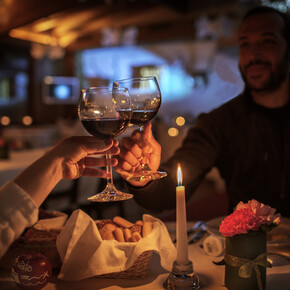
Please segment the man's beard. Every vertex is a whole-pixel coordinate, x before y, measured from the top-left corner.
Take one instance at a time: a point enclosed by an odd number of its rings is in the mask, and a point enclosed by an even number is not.
[[[243,81],[244,79],[246,89],[256,92],[269,92],[274,91],[279,88],[288,75],[288,51],[285,55],[277,65],[275,70],[270,69],[272,70],[271,71],[268,78],[258,87],[253,84],[247,80],[245,73],[242,72],[240,65],[239,67]],[[264,63],[261,61],[257,61],[252,63],[253,64],[267,64],[269,63]]]

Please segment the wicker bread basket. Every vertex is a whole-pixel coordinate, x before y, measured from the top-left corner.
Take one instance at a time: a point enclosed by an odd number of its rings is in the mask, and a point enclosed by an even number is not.
[[[136,259],[134,263],[131,267],[124,271],[112,273],[101,275],[96,276],[96,277],[103,278],[109,278],[130,279],[141,279],[145,278],[148,272],[151,260],[152,252],[153,251],[147,251],[145,252],[144,252]]]
[[[62,264],[61,260],[56,247],[56,233],[51,231],[41,231],[31,228],[30,232],[33,233],[27,238],[23,236],[14,242],[4,256],[0,260],[0,269],[10,270],[15,259],[18,256],[33,252],[41,253],[49,259],[52,267],[55,272],[59,272]],[[146,251],[141,254],[135,261],[133,265],[128,269],[124,271],[112,273],[96,276],[102,278],[109,278],[132,279],[142,279],[147,275],[151,261],[152,251]]]

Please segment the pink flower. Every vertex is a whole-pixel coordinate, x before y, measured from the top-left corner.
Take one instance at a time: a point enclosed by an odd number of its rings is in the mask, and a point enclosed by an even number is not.
[[[235,211],[224,219],[221,224],[219,230],[223,236],[231,237],[235,235],[248,233],[250,230],[254,231],[258,231],[262,229],[261,227],[262,225],[275,226],[280,223],[280,214],[275,214],[276,210],[255,200],[252,200],[247,203],[240,202],[237,206]]]
[[[257,200],[251,199],[253,200],[248,201],[248,203],[239,202],[239,203],[236,208],[237,209],[244,208],[248,208],[254,212],[256,216],[258,216],[262,218],[263,222],[263,224],[271,225],[274,222],[279,225],[281,216],[280,214],[275,214],[276,210],[277,209],[272,208],[269,206],[259,202]]]

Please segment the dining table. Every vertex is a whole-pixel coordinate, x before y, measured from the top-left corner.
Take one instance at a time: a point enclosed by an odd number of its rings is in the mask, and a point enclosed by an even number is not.
[[[48,147],[41,147],[37,148],[18,150],[11,150],[9,153],[9,158],[7,159],[0,159],[0,186],[2,185],[9,180],[13,179],[14,178],[22,171],[33,162],[42,156],[48,149]]]
[[[78,281],[64,281],[57,278],[57,272],[54,272],[48,284],[42,289],[49,290],[59,290],[64,289],[77,290],[84,289],[88,290],[95,289],[107,289],[111,290],[120,289],[164,289],[164,284],[170,273],[161,267],[159,255],[153,252],[146,277],[141,279],[107,278],[93,277]],[[194,243],[188,245],[188,258],[193,264],[193,268],[200,281],[200,289],[216,290],[225,289],[224,280],[225,266],[216,264],[223,260],[223,255],[217,256],[208,255],[204,250],[203,243],[205,238],[216,233],[208,228],[201,239]],[[272,262],[272,268],[267,268],[266,290],[289,289],[290,281],[290,250],[289,257],[283,257],[279,255],[274,255],[269,257]],[[12,280],[9,271],[0,271],[0,289],[18,289],[16,285]],[[175,222],[164,222],[173,241],[175,238],[175,230],[176,226]],[[285,219],[287,225],[286,232],[290,226],[290,219]],[[188,227],[192,227],[196,222],[188,222]]]

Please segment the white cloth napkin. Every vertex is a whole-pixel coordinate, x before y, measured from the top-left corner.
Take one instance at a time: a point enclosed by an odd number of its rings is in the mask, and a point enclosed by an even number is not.
[[[58,278],[58,279],[75,281],[98,275],[123,271],[131,267],[139,255],[146,251],[150,250],[154,251],[160,255],[161,266],[171,272],[173,263],[176,259],[176,249],[172,242],[166,227],[160,220],[148,215],[143,215],[143,221],[151,221],[154,225],[151,233],[136,243],[130,242],[120,242],[113,240],[102,240],[95,222],[93,219],[81,210],[76,210],[71,215],[57,239],[56,243],[59,254],[63,263]]]
[[[62,229],[68,218],[68,215],[64,213],[57,211],[52,211],[51,213],[56,217],[38,220],[38,221],[33,227],[38,230],[52,230],[50,229],[60,230]]]

